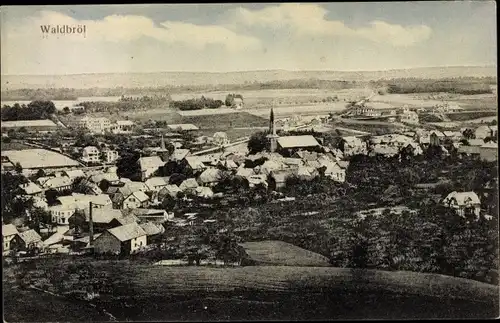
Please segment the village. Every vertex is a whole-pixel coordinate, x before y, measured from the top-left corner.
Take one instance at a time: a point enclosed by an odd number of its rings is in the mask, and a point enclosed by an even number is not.
[[[2,151],[2,176],[9,174],[18,187],[10,187],[11,204],[22,204],[22,213],[2,227],[4,257],[18,259],[54,254],[84,255],[89,254],[126,256],[150,251],[156,248],[171,249],[176,240],[177,249],[166,259],[175,264],[192,263],[192,248],[186,247],[197,233],[179,234],[189,228],[216,228],[214,232],[221,235],[228,231],[221,219],[214,216],[213,206],[223,204],[244,205],[237,200],[243,190],[264,194],[281,203],[295,200],[294,196],[285,196],[286,186],[299,185],[321,178],[335,185],[345,185],[350,171],[350,161],[362,157],[396,160],[401,164],[406,158],[428,159],[430,150],[445,158],[482,160],[497,163],[498,149],[496,124],[442,131],[428,123],[419,123],[419,116],[423,111],[404,107],[386,112],[376,112],[365,105],[366,99],[354,104],[346,112],[306,118],[276,118],[271,107],[268,130],[231,141],[224,132],[215,132],[212,137],[195,135],[199,129],[195,124],[168,124],[162,128],[126,120],[111,121],[107,118],[87,116],[80,119],[73,134],[60,128],[50,120],[18,121],[2,121],[2,143],[23,142],[28,149]],[[481,217],[491,220],[492,216],[475,191],[448,191],[438,202],[464,217],[470,213],[477,219]],[[352,129],[353,124],[338,122],[384,116],[401,125],[398,131],[381,135]],[[220,249],[204,256],[204,263],[230,263]],[[432,113],[451,112],[442,106],[431,109]],[[334,126],[350,135],[344,135],[338,130],[331,135]],[[234,261],[241,264],[241,257],[229,257]],[[372,210],[385,210],[379,205],[373,205]],[[452,112],[461,111],[459,107],[451,107]],[[129,138],[128,146],[123,138]],[[361,215],[368,212],[358,210]]]

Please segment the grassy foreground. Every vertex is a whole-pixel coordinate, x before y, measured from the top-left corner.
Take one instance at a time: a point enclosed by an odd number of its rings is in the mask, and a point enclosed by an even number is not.
[[[68,259],[50,260],[46,259],[38,262],[8,267],[4,273],[5,321],[57,321],[65,308],[66,320],[79,320],[86,315],[96,320],[102,320],[103,315],[98,309],[105,309],[119,320],[192,320],[333,319],[389,318],[490,318],[498,315],[498,287],[473,281],[445,276],[404,272],[386,272],[370,270],[356,270],[327,267],[262,266],[229,268],[191,267],[169,267],[135,263],[127,261],[96,261],[89,259]],[[57,297],[26,289],[29,284],[64,296],[66,292],[86,289],[92,285],[100,292],[100,298],[92,301],[98,306],[97,310],[67,296]],[[47,306],[47,296],[53,305]],[[35,311],[38,315],[36,319],[32,315]]]

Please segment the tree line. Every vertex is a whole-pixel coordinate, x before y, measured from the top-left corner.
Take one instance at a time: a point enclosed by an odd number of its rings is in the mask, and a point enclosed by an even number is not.
[[[56,112],[56,107],[52,101],[33,101],[26,105],[24,104],[21,105],[17,103],[11,106],[8,105],[4,105],[1,110],[1,121],[34,120],[47,119]]]
[[[394,80],[387,84],[387,92],[394,94],[422,93],[437,92],[444,92],[469,95],[476,94],[488,94],[493,92],[488,82],[482,82],[463,80],[441,80],[409,79],[401,79],[399,80]]]
[[[197,98],[185,100],[175,101],[170,102],[170,106],[173,108],[178,109],[182,111],[195,110],[199,110],[207,108],[208,109],[216,109],[224,105],[224,102],[220,100],[215,100],[211,98],[206,98],[202,95],[201,98]]]

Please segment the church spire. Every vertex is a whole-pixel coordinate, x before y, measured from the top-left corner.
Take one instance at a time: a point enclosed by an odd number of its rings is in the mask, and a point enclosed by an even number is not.
[[[273,108],[271,108],[270,115],[269,132],[269,134],[275,134],[276,132],[275,126],[274,115]]]
[[[275,121],[274,116],[274,112],[272,107],[270,113],[269,129],[269,133],[267,137],[269,138],[270,142],[270,150],[271,152],[275,152],[277,149],[277,138],[279,137],[276,132]]]
[[[161,140],[161,148],[164,152],[166,149],[166,147],[163,134],[162,133]]]

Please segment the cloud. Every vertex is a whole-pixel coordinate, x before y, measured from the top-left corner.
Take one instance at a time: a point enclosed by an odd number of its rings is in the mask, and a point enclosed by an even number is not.
[[[232,16],[232,22],[237,25],[241,25],[276,29],[290,29],[296,36],[319,37],[330,37],[341,36],[357,38],[361,38],[379,43],[388,44],[397,47],[410,46],[426,40],[430,38],[432,31],[430,27],[424,25],[412,26],[406,26],[398,25],[376,20],[369,23],[368,27],[354,28],[347,26],[341,21],[328,20],[326,17],[328,11],[319,5],[313,4],[279,4],[281,5],[271,6],[258,10],[251,10],[243,8],[234,9]]]
[[[136,15],[111,15],[99,20],[78,20],[66,15],[52,11],[41,11],[39,15],[31,19],[31,23],[26,24],[22,27],[15,27],[6,34],[9,38],[17,38],[25,36],[33,37],[35,29],[37,32],[36,36],[41,37],[40,25],[86,25],[86,38],[79,35],[70,35],[60,36],[72,41],[86,41],[129,42],[146,37],[162,42],[172,44],[180,44],[197,49],[202,49],[210,45],[220,45],[232,52],[244,50],[261,49],[261,41],[257,38],[237,33],[223,26],[211,25],[198,25],[174,21],[166,21],[156,25],[154,21],[147,17]]]

